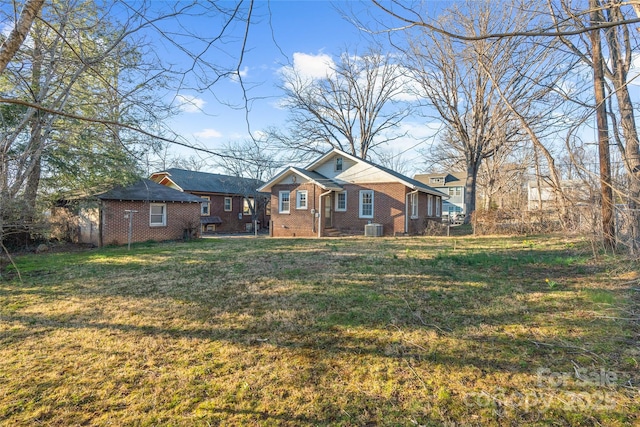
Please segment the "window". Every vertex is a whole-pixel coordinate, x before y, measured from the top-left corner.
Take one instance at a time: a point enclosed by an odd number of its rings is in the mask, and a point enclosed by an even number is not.
[[[360,194],[359,201],[359,218],[373,218],[374,196],[374,190],[361,190],[359,196]]]
[[[448,190],[449,196],[454,196],[455,192],[455,188],[454,187],[450,187]]]
[[[210,197],[208,196],[198,196],[201,198],[207,200],[206,202],[202,202],[201,205],[201,214],[202,216],[206,216],[210,215]]]
[[[461,195],[461,191],[462,187],[455,187],[455,196],[459,196]]]
[[[296,209],[307,209],[307,190],[299,190],[297,191],[296,192]]]
[[[288,191],[280,191],[279,194],[279,213],[289,213],[290,211],[290,192]]]
[[[438,178],[430,178],[430,183],[443,183],[444,181],[444,179],[440,177],[436,177]]]
[[[244,198],[243,201],[243,215],[251,215],[251,209],[253,206],[253,198]]]
[[[166,226],[166,204],[151,203],[150,208],[150,226]]]
[[[338,171],[342,171],[343,169],[343,158],[341,157],[337,157],[335,163],[335,170]]]
[[[436,197],[436,217],[440,217],[441,215],[441,210],[442,198],[440,197]]]
[[[347,209],[347,195],[346,191],[341,191],[343,192],[338,192],[336,193],[335,210],[338,211],[346,211]]]
[[[411,218],[418,218],[418,203],[419,197],[418,193],[411,193],[410,198],[411,214]]]
[[[230,197],[225,197],[224,200],[224,211],[228,212],[232,211],[232,198]]]
[[[429,217],[433,216],[433,202],[434,196],[432,195],[428,195],[427,214]]]

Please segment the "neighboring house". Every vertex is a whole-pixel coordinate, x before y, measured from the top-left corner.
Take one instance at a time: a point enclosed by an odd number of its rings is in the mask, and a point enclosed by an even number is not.
[[[466,213],[464,199],[465,189],[466,173],[461,172],[418,174],[414,175],[414,179],[420,182],[428,185],[449,196],[449,198],[443,201],[442,214],[446,217],[452,218],[456,215]]]
[[[52,210],[52,219],[58,229],[63,229],[71,240],[80,243],[89,243],[99,246],[112,244],[119,245],[129,243],[129,228],[131,219],[131,242],[174,240],[198,236],[201,203],[202,199],[158,184],[149,180],[141,180],[127,187],[118,187],[91,198],[71,201],[60,201],[57,207]]]
[[[268,195],[258,193],[256,189],[264,182],[252,179],[202,172],[172,168],[165,171],[155,172],[149,178],[158,183],[199,197],[206,200],[202,204],[200,219],[202,233],[217,232],[241,232],[253,230],[253,220],[258,221],[258,227],[266,227],[269,219],[268,210]]]
[[[423,232],[429,219],[440,221],[442,200],[445,195],[429,186],[391,170],[346,153],[334,148],[321,156],[305,168],[289,167],[257,190],[271,193],[271,223],[270,234],[275,237],[329,236],[339,234],[363,234],[367,224],[374,224],[385,235],[408,234],[419,234]]]
[[[556,210],[558,206],[556,202],[556,195],[551,186],[542,179],[539,182],[535,180],[528,181],[527,186],[527,208],[529,211],[538,210]],[[574,205],[593,205],[593,194],[598,192],[592,190],[587,183],[581,180],[563,180],[560,182],[563,195]]]

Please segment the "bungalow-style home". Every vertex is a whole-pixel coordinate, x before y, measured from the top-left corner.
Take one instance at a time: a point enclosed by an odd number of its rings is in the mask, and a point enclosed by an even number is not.
[[[449,199],[443,200],[442,212],[444,217],[452,219],[457,215],[466,213],[464,197],[465,191],[466,172],[445,172],[443,173],[438,173],[418,174],[414,175],[414,179],[430,186],[448,195]]]
[[[140,180],[132,185],[124,187],[118,187],[94,197],[72,200],[60,201],[57,207],[52,209],[51,216],[54,227],[61,231],[61,235],[75,242],[100,246],[108,244],[126,244],[129,240],[129,230],[131,230],[131,242],[174,240],[198,236],[200,217],[200,207],[203,200],[195,196],[177,191],[149,180]]]
[[[373,227],[377,234],[387,235],[406,234],[419,234],[423,232],[429,219],[440,222],[443,193],[429,186],[391,170],[354,156],[334,148],[304,168],[288,167],[257,190],[271,193],[271,220],[270,235],[276,237],[311,237],[333,236],[341,234],[364,234],[366,226]]]
[[[264,183],[258,180],[232,176],[187,170],[175,168],[171,168],[164,171],[155,172],[150,176],[150,180],[174,189],[200,197],[204,200],[201,206],[200,221],[200,233],[223,232],[237,232],[254,231],[254,220],[258,228],[267,226],[269,218],[268,211],[268,195],[258,193],[255,189]]]

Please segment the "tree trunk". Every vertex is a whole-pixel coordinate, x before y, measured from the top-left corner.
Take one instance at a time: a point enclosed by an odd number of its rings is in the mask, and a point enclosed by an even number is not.
[[[26,38],[30,30],[33,21],[40,11],[44,3],[44,0],[27,0],[19,18],[14,28],[9,35],[4,41],[0,49],[0,75],[14,56]]]
[[[601,193],[601,204],[603,239],[605,249],[613,251],[615,247],[615,227],[613,211],[613,196],[610,166],[609,134],[605,100],[606,100],[605,85],[600,30],[595,30],[590,33],[592,48],[593,73],[598,135],[599,158]],[[597,0],[590,0],[591,13],[590,18],[592,26],[602,22]]]
[[[610,29],[605,33],[611,59],[612,74],[611,79],[614,87],[620,115],[620,119],[625,145],[623,154],[629,183],[628,194],[628,204],[630,227],[630,240],[629,244],[631,253],[637,253],[640,246],[640,144],[634,114],[634,109],[628,89],[627,73],[630,66],[631,56],[628,51],[626,57],[622,56],[623,49],[622,44],[623,42],[629,51],[629,33],[626,25]],[[621,20],[622,18],[619,6],[610,10],[608,17],[609,21]],[[622,31],[623,40],[622,43],[618,35]]]
[[[465,223],[469,223],[471,216],[476,210],[476,197],[477,187],[476,183],[479,166],[477,163],[472,163],[467,166],[467,176],[465,184],[464,202],[465,208],[464,215],[465,213]]]

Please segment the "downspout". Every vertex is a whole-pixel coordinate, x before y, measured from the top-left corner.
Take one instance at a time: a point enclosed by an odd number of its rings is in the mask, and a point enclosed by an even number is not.
[[[409,198],[411,194],[418,193],[418,190],[414,190],[406,194],[405,199],[405,234],[409,235],[409,214],[410,216],[409,207]]]
[[[319,201],[318,222],[318,236],[316,237],[320,238],[321,236],[322,229],[321,225],[322,217],[322,201],[323,197],[328,195],[332,193],[332,189],[327,191],[319,195]]]

